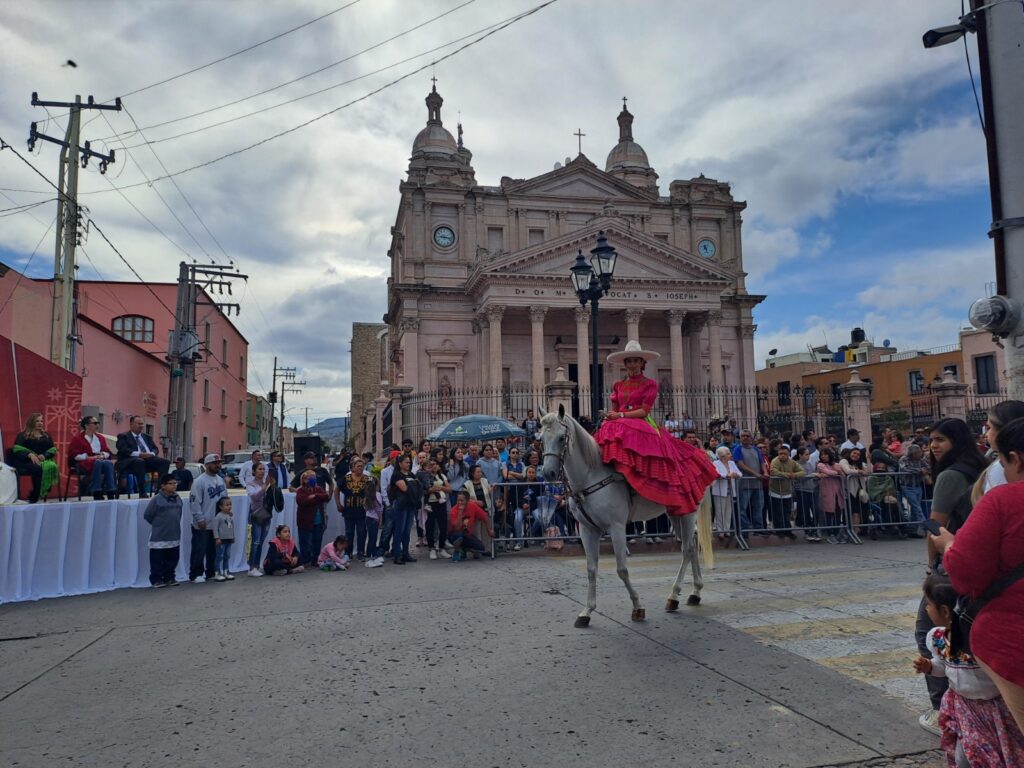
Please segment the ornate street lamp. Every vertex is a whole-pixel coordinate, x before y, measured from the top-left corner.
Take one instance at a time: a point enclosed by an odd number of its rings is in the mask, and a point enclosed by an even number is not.
[[[570,272],[573,285],[582,306],[586,306],[589,300],[591,307],[591,418],[596,424],[597,415],[600,409],[601,392],[598,385],[600,365],[598,358],[599,351],[598,338],[598,315],[600,298],[608,293],[610,287],[617,259],[617,252],[607,241],[604,231],[599,231],[597,239],[597,246],[590,251],[591,259],[589,263],[580,249]]]

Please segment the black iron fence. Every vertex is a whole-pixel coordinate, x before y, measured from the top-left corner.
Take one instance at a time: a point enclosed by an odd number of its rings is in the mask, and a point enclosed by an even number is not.
[[[767,435],[776,434],[782,435],[812,429],[818,434],[834,433],[841,436],[845,431],[843,404],[829,392],[819,393],[810,388],[802,390],[730,387],[662,387],[650,416],[661,426],[670,419],[678,422],[680,430],[693,430],[704,440],[724,428],[747,429]],[[522,386],[509,388],[454,390],[413,393],[403,398],[401,408],[402,437],[421,438],[451,418],[470,414],[491,414],[521,425],[531,410],[536,415],[549,404],[545,389]],[[592,423],[589,407],[590,391],[584,387],[575,387],[569,400],[571,414],[585,424]],[[610,389],[602,392],[602,402],[610,407]]]

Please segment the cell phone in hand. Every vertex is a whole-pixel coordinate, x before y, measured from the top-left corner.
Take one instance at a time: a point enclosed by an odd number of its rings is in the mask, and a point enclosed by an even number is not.
[[[935,536],[939,536],[940,532],[941,524],[937,521],[933,519],[929,519],[924,522],[924,525],[928,532]]]

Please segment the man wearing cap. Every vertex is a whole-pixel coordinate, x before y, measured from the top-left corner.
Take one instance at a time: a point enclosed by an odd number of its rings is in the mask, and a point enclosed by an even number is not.
[[[192,516],[192,529],[189,579],[199,585],[215,575],[215,544],[212,527],[219,499],[227,495],[227,490],[223,479],[220,475],[221,463],[221,456],[212,452],[204,457],[204,473],[194,480],[190,494],[190,509]]]
[[[293,491],[299,487],[301,479],[301,475],[307,470],[315,472],[317,480],[317,485],[327,490],[329,495],[333,493],[333,483],[330,472],[324,467],[318,464],[318,456],[314,453],[308,450],[303,457],[305,468],[296,472],[290,486]]]

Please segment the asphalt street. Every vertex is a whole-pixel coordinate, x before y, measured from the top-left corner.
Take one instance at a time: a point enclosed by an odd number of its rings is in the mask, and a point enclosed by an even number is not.
[[[589,629],[572,628],[587,582],[582,557],[504,556],[495,561],[427,561],[401,566],[213,583],[160,590],[128,590],[0,607],[0,764],[7,766],[246,766],[261,765],[576,766],[938,766],[937,741],[915,722],[927,699],[909,667],[915,652],[911,621],[922,577],[920,542],[879,542],[857,547],[797,544],[718,553],[716,569],[707,574],[703,605],[668,615],[661,610],[679,556],[636,544],[629,564],[647,608],[647,622],[629,622],[629,603],[609,557],[602,560],[597,613]]]

